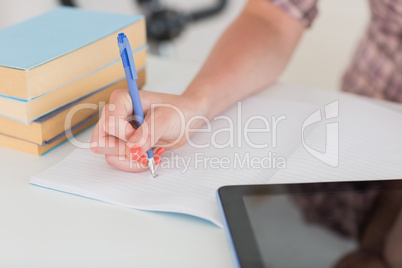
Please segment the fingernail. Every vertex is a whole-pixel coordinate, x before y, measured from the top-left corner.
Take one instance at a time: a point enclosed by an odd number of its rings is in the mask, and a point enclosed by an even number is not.
[[[161,158],[157,156],[156,158],[155,156],[155,160],[153,161],[155,161],[155,165],[157,165],[161,163]]]
[[[139,162],[143,165],[147,165],[147,158],[142,158],[142,156]]]
[[[137,154],[133,154],[132,156],[132,160],[139,161],[137,160],[141,157]]]
[[[142,149],[140,147],[134,146],[130,149],[130,152],[134,154],[141,155]]]
[[[156,154],[160,156],[164,153],[165,149],[162,147],[161,147],[157,149],[155,153]]]

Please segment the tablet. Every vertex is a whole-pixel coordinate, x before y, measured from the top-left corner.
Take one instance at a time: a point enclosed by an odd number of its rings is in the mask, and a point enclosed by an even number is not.
[[[358,248],[357,242],[370,222],[377,210],[382,208],[378,204],[382,197],[386,196],[390,197],[386,206],[395,217],[390,214],[387,220],[394,221],[398,214],[396,209],[400,207],[402,194],[402,181],[389,181],[370,181],[267,185],[224,186],[218,189],[217,196],[220,211],[232,256],[232,260],[235,267],[299,267],[334,267],[345,256]]]

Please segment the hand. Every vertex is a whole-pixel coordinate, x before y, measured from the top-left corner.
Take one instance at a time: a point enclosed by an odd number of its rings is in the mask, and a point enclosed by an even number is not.
[[[128,90],[116,90],[111,94],[110,101],[104,108],[102,112],[101,117],[94,130],[91,141],[91,150],[95,153],[100,154],[104,154],[107,163],[112,166],[125,171],[137,172],[147,170],[146,152],[153,147],[155,164],[161,163],[161,156],[165,149],[178,147],[184,144],[186,141],[183,134],[186,121],[193,115],[201,113],[195,109],[196,105],[189,97],[158,93],[154,93],[140,90],[140,96],[145,116],[143,125],[136,130],[130,122],[134,121],[132,102]],[[202,125],[196,122],[191,127],[193,128]]]

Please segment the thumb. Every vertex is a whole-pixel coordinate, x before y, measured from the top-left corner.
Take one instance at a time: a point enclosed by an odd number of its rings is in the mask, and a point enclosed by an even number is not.
[[[165,121],[157,120],[151,116],[151,113],[149,112],[144,119],[143,124],[135,130],[134,134],[129,138],[126,144],[126,154],[130,159],[130,153],[133,160],[137,160],[137,156],[144,154],[154,146],[159,140],[161,138],[167,127],[167,122]]]

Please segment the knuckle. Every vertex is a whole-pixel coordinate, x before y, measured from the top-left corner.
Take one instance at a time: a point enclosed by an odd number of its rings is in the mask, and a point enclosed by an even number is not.
[[[113,91],[110,96],[110,100],[112,101],[118,98],[120,98],[120,96],[128,94],[127,93],[127,89],[117,89]]]

